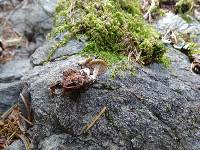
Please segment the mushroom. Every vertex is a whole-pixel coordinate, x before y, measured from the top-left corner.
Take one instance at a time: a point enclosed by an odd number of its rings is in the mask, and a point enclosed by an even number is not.
[[[2,40],[0,38],[0,48],[3,50],[5,50],[4,45]]]
[[[90,69],[89,68],[85,68],[80,70],[81,74],[86,73],[89,77],[90,75]]]
[[[92,69],[93,69],[93,74],[91,75],[92,79],[96,80],[94,79],[96,79],[98,75],[105,73],[106,69],[107,69],[107,65],[105,61],[100,59],[95,59],[97,60],[93,60],[88,63],[88,67]]]
[[[78,66],[79,64],[82,68],[82,66],[87,66],[88,63],[92,61],[92,58],[90,57],[86,59],[78,62]]]
[[[191,65],[191,70],[195,73],[200,74],[200,54],[195,55],[191,56],[193,57],[193,61]]]
[[[174,31],[172,30],[171,29],[171,33],[170,37],[171,41],[175,44],[178,44],[178,40],[176,35]]]

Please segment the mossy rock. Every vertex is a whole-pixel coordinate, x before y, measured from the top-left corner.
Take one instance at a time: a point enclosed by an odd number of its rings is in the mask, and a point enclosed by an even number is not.
[[[88,41],[86,46],[83,52],[85,54],[91,54],[100,57],[102,57],[111,63],[121,60],[128,56],[129,52],[133,52],[134,57],[139,56],[139,62],[146,64],[156,61],[158,62],[162,57],[166,50],[160,39],[160,36],[155,29],[144,21],[140,8],[140,0],[74,0],[60,0],[56,9],[55,26],[50,36],[53,37],[60,33],[67,31],[71,33],[69,38],[74,38],[79,39],[79,37],[83,35],[87,37]],[[69,37],[68,37],[61,43],[63,44],[68,41]]]

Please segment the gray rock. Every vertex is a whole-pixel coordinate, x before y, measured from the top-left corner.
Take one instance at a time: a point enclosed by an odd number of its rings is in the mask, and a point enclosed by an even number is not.
[[[6,11],[13,9],[13,7],[14,7],[20,3],[18,0],[0,0],[0,10],[1,12]]]
[[[62,147],[60,146],[63,145],[68,138],[72,136],[65,134],[60,134],[58,135],[53,135],[49,137],[44,139],[44,141],[40,143],[39,148],[39,149],[46,150],[56,150]]]
[[[34,65],[40,65],[45,61],[46,61],[49,55],[50,51],[54,44],[56,44],[56,42],[54,41],[50,41],[46,43],[43,43],[45,44],[37,49],[36,50],[31,56],[31,63]]]
[[[84,45],[82,42],[75,40],[70,40],[65,46],[57,49],[53,57],[52,56],[52,60],[57,59],[55,58],[59,58],[65,56],[69,56],[79,53],[82,49],[83,51]]]
[[[66,45],[60,48],[58,48],[51,58],[50,61],[54,61],[54,60],[62,57],[66,57],[71,56],[78,53],[79,52],[84,48],[84,43],[80,41],[76,40],[70,40]],[[48,57],[50,54],[53,46],[56,45],[57,41],[53,40],[49,42],[48,42],[41,47],[36,50],[31,57],[31,62],[35,65],[40,65],[45,61],[49,58]]]
[[[17,103],[17,102],[19,98],[20,91],[22,90],[23,86],[23,84],[22,83],[18,81],[19,82],[7,83],[0,83],[0,110],[1,113],[6,111],[7,110],[12,106]]]
[[[15,80],[20,80],[20,79],[23,75],[25,72],[29,71],[32,67],[30,63],[29,59],[22,59],[18,60],[14,60],[7,62],[7,63],[0,66],[0,82],[11,82]]]
[[[24,144],[23,144],[21,140],[16,140],[18,141],[15,141],[4,150],[25,150]]]
[[[14,29],[14,31],[24,34],[27,33],[36,33],[45,34],[51,30],[53,23],[52,17],[48,15],[37,1],[33,1],[35,2],[29,4],[25,4],[20,8],[15,10],[14,13],[12,13],[10,17],[10,21],[12,22]],[[54,4],[53,0],[52,3],[47,4],[49,5]]]
[[[45,137],[56,134],[65,133],[72,137],[66,138],[65,143],[61,143],[59,147],[67,149],[136,149],[163,150],[167,149],[178,150],[186,149],[191,150],[196,150],[200,148],[199,136],[200,128],[199,122],[200,118],[199,108],[200,104],[199,100],[200,94],[200,77],[189,70],[190,63],[185,55],[173,49],[167,53],[173,63],[169,71],[158,64],[153,64],[148,67],[141,67],[135,64],[134,67],[137,73],[134,78],[127,70],[124,78],[118,75],[113,81],[110,77],[110,70],[99,78],[98,82],[93,85],[76,100],[74,100],[67,96],[60,95],[53,97],[50,96],[48,89],[49,86],[60,78],[64,69],[78,67],[76,62],[82,58],[75,56],[70,57],[64,61],[53,62],[43,66],[37,66],[22,79],[29,85],[36,122],[33,128],[33,134],[35,149],[39,146],[43,146],[51,141],[51,137],[44,140]],[[105,105],[108,111],[105,116],[103,115],[97,123],[89,130],[88,134],[84,135],[80,134],[83,128]]]
[[[193,35],[194,35],[198,36],[196,37],[197,41],[196,39],[197,42],[199,38],[200,40],[200,26],[199,22],[198,22],[194,20],[193,21],[192,23],[188,23],[182,19],[179,15],[176,15],[171,12],[167,13],[165,13],[167,14],[154,24],[154,25],[158,30],[159,31],[163,34],[166,33],[167,30],[170,29],[174,30],[180,33],[189,33]]]
[[[38,2],[40,5],[45,11],[46,12],[48,13],[46,14],[53,15],[54,13],[57,2],[57,0],[38,0]]]

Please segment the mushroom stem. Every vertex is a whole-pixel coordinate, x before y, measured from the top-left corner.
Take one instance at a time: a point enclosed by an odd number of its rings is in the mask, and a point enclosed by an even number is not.
[[[97,78],[99,72],[100,66],[101,65],[98,65],[94,68],[92,78],[95,79]]]
[[[85,72],[89,77],[90,73],[90,69],[89,68],[88,68],[81,69],[81,72]]]

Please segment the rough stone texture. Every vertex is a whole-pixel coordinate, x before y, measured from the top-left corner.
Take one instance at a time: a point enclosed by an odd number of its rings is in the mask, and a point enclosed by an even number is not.
[[[64,146],[63,144],[65,143],[66,139],[71,138],[71,136],[66,134],[61,134],[57,135],[53,135],[47,138],[46,137],[44,141],[40,143],[39,148],[39,149],[46,150],[51,150],[62,149],[63,145]]]
[[[51,30],[53,23],[51,16],[49,16],[37,2],[33,2],[33,3],[28,4],[23,7],[20,8],[15,11],[14,12],[10,17],[10,21],[11,21],[14,27],[14,30],[18,32],[23,34],[26,32],[30,33],[34,32],[38,34],[47,32],[50,30]]]
[[[60,144],[60,146],[69,149],[134,149],[165,150],[200,149],[200,141],[199,143],[200,134],[199,125],[200,117],[199,109],[200,105],[199,101],[200,93],[200,76],[193,73],[189,70],[190,64],[188,58],[183,54],[173,49],[167,53],[172,61],[172,65],[170,70],[164,69],[161,65],[153,64],[148,67],[141,67],[137,65],[135,67],[137,73],[136,77],[131,76],[127,71],[125,78],[117,76],[115,80],[111,79],[108,71],[87,91],[80,96],[77,100],[73,100],[66,96],[59,95],[54,97],[50,97],[48,89],[49,85],[53,83],[60,78],[63,70],[69,68],[77,68],[76,62],[82,58],[73,56],[66,60],[50,63],[44,66],[37,66],[23,79],[28,82],[32,99],[32,103],[35,113],[36,124],[33,129],[34,144],[36,149],[39,143],[47,143],[52,140],[51,135],[65,133],[72,137],[66,138],[65,143]],[[86,135],[80,135],[82,129],[105,105],[108,109],[108,113],[100,119]],[[46,137],[50,137],[44,141],[42,140]]]
[[[40,5],[44,10],[47,14],[52,15],[54,14],[55,9],[57,2],[57,0],[38,0],[38,2]]]
[[[23,81],[28,83],[32,104],[35,114],[35,124],[31,132],[33,139],[34,149],[50,150],[59,149],[87,150],[90,149],[112,149],[157,150],[200,150],[200,144],[200,76],[195,74],[190,71],[190,63],[188,59],[184,54],[169,47],[168,55],[172,62],[171,68],[167,70],[161,65],[157,64],[153,64],[147,67],[142,67],[136,64],[132,64],[136,71],[136,76],[132,76],[129,71],[125,72],[125,78],[118,75],[114,80],[110,78],[111,70],[109,70],[99,78],[97,82],[75,100],[67,96],[58,95],[54,97],[50,96],[48,88],[51,84],[57,81],[62,76],[62,71],[68,68],[78,68],[77,61],[84,59],[77,56],[70,56],[80,51],[84,46],[82,42],[74,41],[70,41],[65,47],[57,50],[52,60],[65,56],[69,57],[68,59],[49,63],[43,66],[36,66],[23,77]],[[169,13],[154,25],[162,32],[169,28],[176,28],[181,32],[188,31],[197,35],[200,34],[200,28],[198,23],[187,24],[179,16]],[[34,65],[39,65],[48,57],[51,47],[57,41],[52,41],[46,43],[43,47],[39,48],[32,56],[32,61]],[[4,97],[7,99],[15,98],[17,91],[18,84],[12,83],[15,85],[5,84],[0,84],[0,94],[5,93]],[[92,118],[105,106],[107,107],[107,111],[93,127],[89,131],[87,134],[80,134],[84,126],[92,120]],[[32,24],[38,23],[37,31],[46,31],[37,20],[28,20],[26,26],[30,24],[30,30],[35,29]],[[12,15],[21,15],[26,17],[24,8]],[[31,16],[36,16],[41,13],[37,12]],[[14,87],[13,92],[9,91],[10,87]],[[45,18],[41,17],[36,18],[39,20]],[[16,26],[25,20],[24,18]],[[32,8],[33,12],[37,8]],[[39,8],[43,10],[49,8]]]
[[[179,15],[176,15],[171,12],[168,13],[157,22],[154,24],[155,26],[158,30],[159,31],[164,34],[168,29],[171,29],[181,33],[189,33],[193,35],[194,35],[198,36],[194,39],[196,43],[200,42],[200,26],[199,22],[195,21],[195,20],[191,23],[189,23],[189,24],[184,21]]]
[[[63,57],[67,57],[75,54],[81,51],[84,47],[84,43],[80,41],[76,40],[70,40],[65,46],[57,49],[55,53],[51,58],[50,61],[52,61],[59,58]],[[49,55],[51,52],[52,48],[57,42],[55,40],[51,40],[53,41],[48,42],[41,47],[36,50],[31,57],[31,62],[35,65],[40,65],[45,61],[47,60]]]
[[[37,49],[36,50],[31,56],[31,63],[34,65],[40,65],[44,62],[43,61],[47,60],[51,47],[55,44],[57,43],[54,41],[50,41],[45,43],[43,43],[45,44]]]
[[[44,42],[46,34],[51,30],[53,24],[52,17],[55,7],[57,0],[48,1],[38,0],[27,0],[22,1],[18,0],[0,0],[0,17],[7,17],[9,20],[13,28],[13,30],[26,37],[29,42],[27,47],[23,46],[20,48],[14,49],[12,50],[13,56],[12,60],[0,65],[0,113],[4,112],[18,101],[19,95],[23,87],[20,80],[24,73],[29,71],[32,67],[29,56],[34,52],[36,48],[40,47]],[[0,31],[3,31],[4,25],[0,26]]]
[[[58,49],[52,58],[52,60],[65,56],[69,56],[67,60],[56,61],[43,66],[37,66],[28,74],[22,79],[28,83],[35,115],[36,122],[32,134],[34,138],[34,149],[71,149],[76,150],[81,149],[85,150],[90,149],[123,149],[174,150],[196,150],[200,149],[200,144],[199,140],[200,136],[200,116],[199,109],[200,105],[199,101],[200,93],[200,76],[191,72],[189,58],[182,53],[170,47],[167,55],[170,59],[172,63],[171,67],[167,70],[158,64],[153,64],[147,67],[141,67],[138,65],[133,65],[137,73],[134,78],[128,70],[124,78],[118,75],[113,81],[110,76],[111,72],[109,69],[106,74],[102,75],[96,83],[87,91],[81,94],[79,98],[75,100],[67,96],[60,95],[53,97],[50,96],[48,89],[50,85],[60,79],[62,75],[62,71],[68,68],[77,68],[78,66],[76,62],[83,59],[77,56],[70,56],[78,52],[85,46],[77,43],[70,45],[70,41],[65,47]],[[180,17],[169,12],[167,15],[155,24],[159,31],[163,33],[169,28],[176,29],[180,32],[188,32],[199,36],[200,27],[198,23],[188,24]],[[47,58],[47,54],[49,54],[49,50],[56,41],[51,41],[36,51],[32,56],[32,61],[34,65],[38,65]],[[100,119],[87,134],[80,134],[83,128],[105,105],[108,111]],[[60,35],[57,40],[61,40]]]
[[[25,150],[25,147],[21,140],[16,140],[18,141],[14,141],[12,144],[8,146],[9,147],[4,150]]]
[[[30,60],[28,59],[23,59],[19,60],[13,60],[6,63],[7,64],[0,65],[0,82],[10,82],[16,80],[20,80],[20,79],[23,75],[26,72],[32,68],[30,62]]]
[[[20,92],[22,89],[23,88],[23,84],[21,82],[17,81],[18,82],[6,83],[0,83],[0,112],[4,112],[12,106],[18,101]]]

